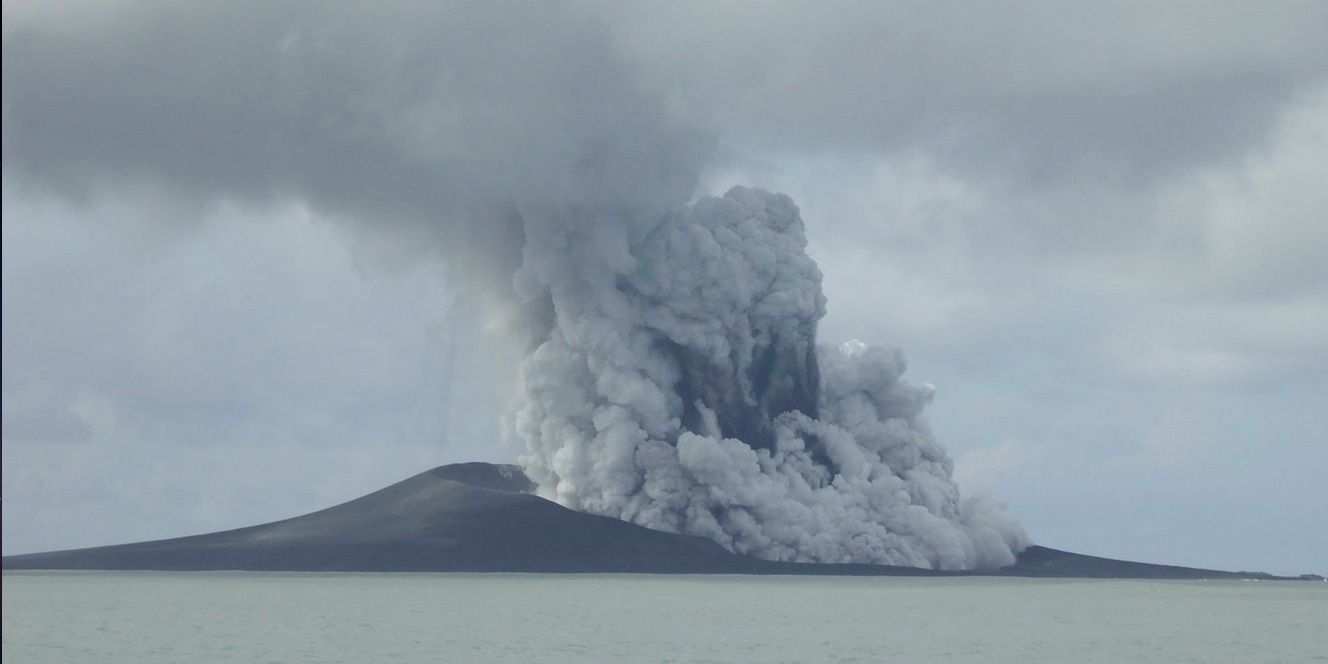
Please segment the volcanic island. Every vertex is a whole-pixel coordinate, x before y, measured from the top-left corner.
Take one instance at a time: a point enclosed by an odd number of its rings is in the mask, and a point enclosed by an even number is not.
[[[144,570],[173,571],[588,573],[906,576],[988,576],[1119,579],[1200,579],[1323,580],[1318,576],[1282,577],[1260,572],[1233,572],[1109,559],[1033,545],[1020,552],[1015,563],[998,569],[951,571],[889,565],[780,562],[737,554],[706,538],[651,529],[616,519],[575,511],[534,494],[535,487],[518,466],[475,462],[440,466],[349,502],[294,518],[227,531],[154,541],[3,557],[4,570]]]

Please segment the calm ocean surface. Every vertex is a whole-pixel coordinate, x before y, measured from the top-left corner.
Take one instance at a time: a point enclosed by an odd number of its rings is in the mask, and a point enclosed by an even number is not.
[[[1328,662],[1328,584],[1309,582],[1200,582],[594,575],[577,576],[400,574],[118,573],[5,573],[3,577],[3,659],[6,664],[74,663],[333,662],[895,662],[1191,662],[1214,663]]]

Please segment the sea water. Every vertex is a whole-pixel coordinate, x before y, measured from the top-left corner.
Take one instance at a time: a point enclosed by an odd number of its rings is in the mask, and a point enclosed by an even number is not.
[[[885,578],[605,575],[545,575],[6,572],[3,577],[3,659],[6,664],[78,663],[335,662],[987,662],[1194,662],[1273,663],[1328,662],[1328,583],[1300,582],[1030,580],[994,578]]]

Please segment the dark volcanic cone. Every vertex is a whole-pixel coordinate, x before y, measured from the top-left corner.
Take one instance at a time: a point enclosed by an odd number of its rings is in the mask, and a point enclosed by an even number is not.
[[[710,539],[654,531],[614,519],[576,512],[528,493],[532,485],[517,467],[475,463],[438,467],[358,499],[308,515],[262,525],[197,536],[122,545],[4,557],[4,569],[340,571],[675,572],[737,571],[739,560]]]

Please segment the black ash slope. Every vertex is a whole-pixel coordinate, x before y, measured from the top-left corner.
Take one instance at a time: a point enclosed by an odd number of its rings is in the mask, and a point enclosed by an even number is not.
[[[859,575],[952,575],[928,570],[874,565],[823,565],[769,562],[733,554],[709,539],[656,531],[614,519],[577,512],[528,493],[533,487],[517,467],[470,463],[438,467],[358,499],[300,517],[230,531],[140,543],[3,557],[3,569],[163,570],[172,571],[235,570],[268,571],[638,573],[701,573]],[[993,574],[1035,577],[1124,578],[1274,578],[1267,575],[1206,570],[1105,559],[1034,546],[1021,554],[1017,563]]]

